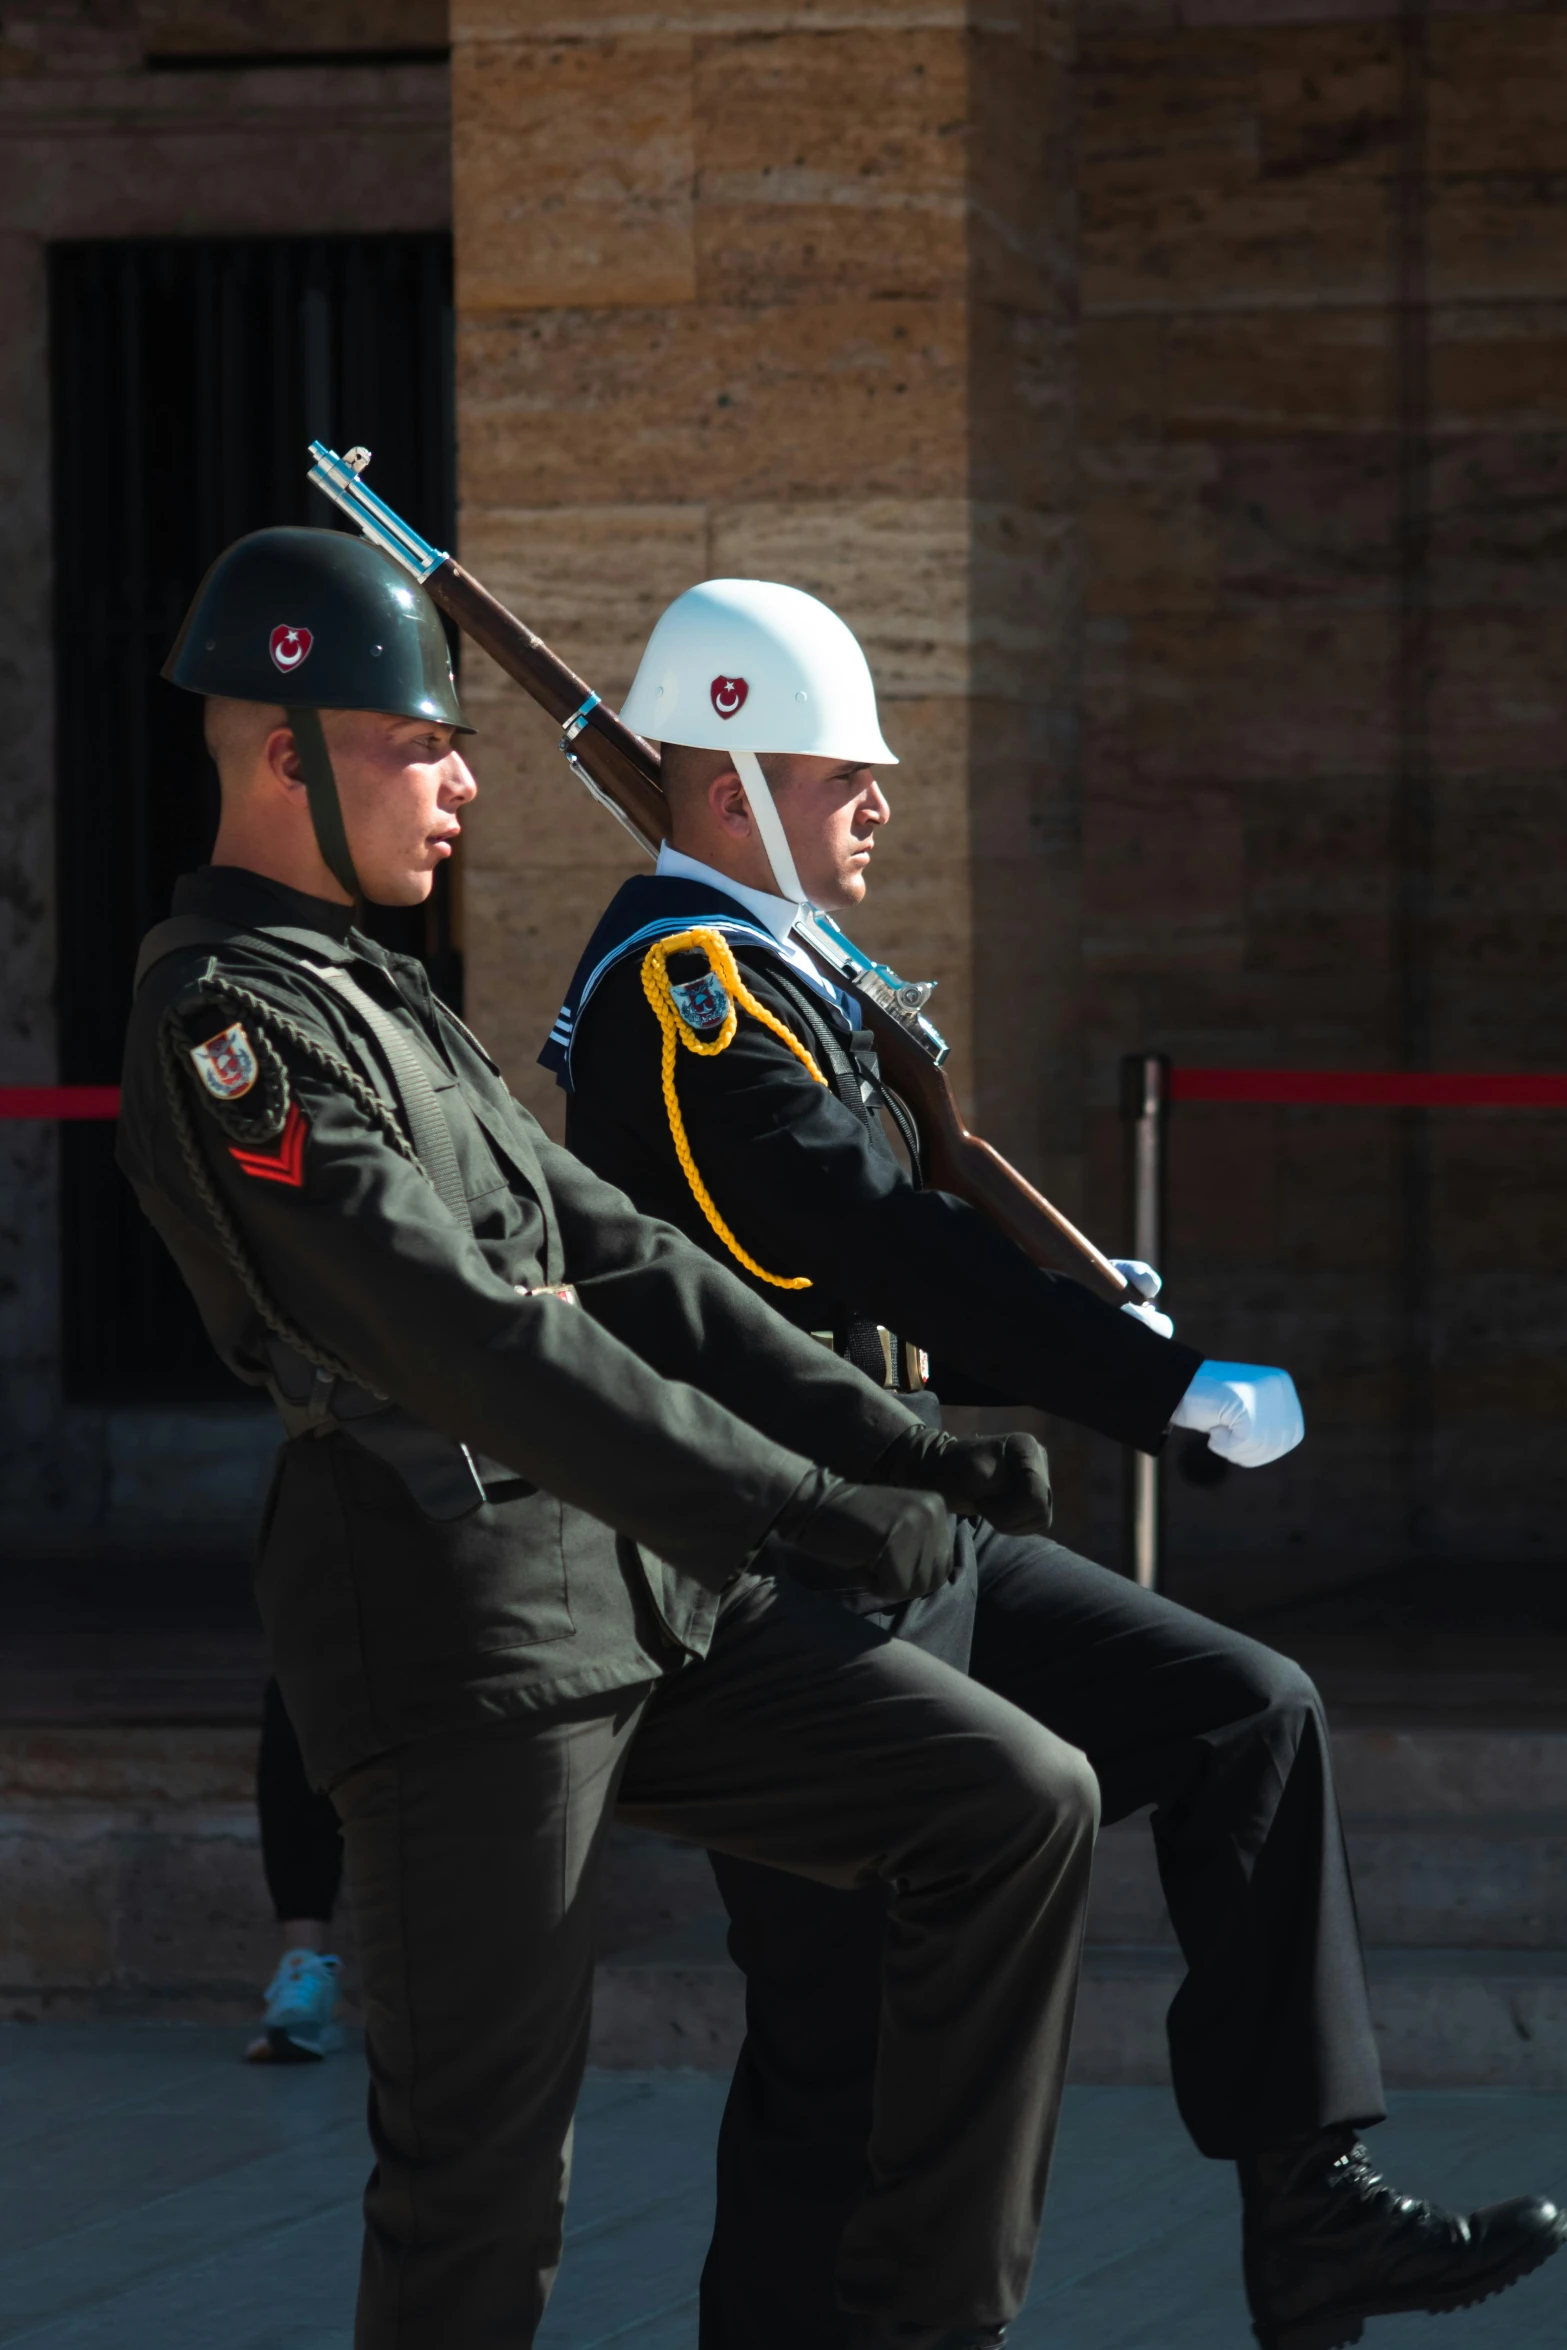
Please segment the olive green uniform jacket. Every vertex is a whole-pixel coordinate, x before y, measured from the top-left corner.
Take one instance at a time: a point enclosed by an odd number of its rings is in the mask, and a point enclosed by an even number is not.
[[[174,913],[207,935],[150,961],[128,1032],[118,1156],[141,1204],[176,1258],[221,1358],[245,1381],[270,1387],[296,1433],[282,1448],[262,1530],[257,1592],[281,1684],[314,1777],[326,1784],[370,1755],[416,1738],[647,1682],[704,1655],[720,1590],[749,1564],[813,1464],[862,1478],[911,1419],[897,1402],[787,1323],[715,1262],[549,1141],[471,1034],[433,998],[418,964],[384,952],[350,928],[348,912],[235,868],[208,868],[178,884]],[[420,1057],[453,1147],[468,1214],[460,1220],[396,1136],[410,1130],[391,1050],[329,983],[334,969],[358,984]],[[351,1371],[352,1381],[317,1372],[269,1323]],[[578,1302],[522,1293],[569,1283]],[[358,1095],[339,1073],[345,1062],[374,1093]]]

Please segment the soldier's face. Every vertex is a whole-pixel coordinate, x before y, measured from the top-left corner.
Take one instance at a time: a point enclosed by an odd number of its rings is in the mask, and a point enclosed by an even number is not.
[[[370,900],[385,905],[417,905],[429,895],[438,866],[450,857],[461,829],[459,813],[474,797],[478,786],[456,747],[458,738],[451,726],[369,712],[327,712],[322,716],[354,866]]]
[[[866,894],[868,868],[879,829],[890,819],[890,809],[873,769],[866,765],[805,755],[769,756],[764,766],[803,887],[812,904],[826,912],[858,904]]]

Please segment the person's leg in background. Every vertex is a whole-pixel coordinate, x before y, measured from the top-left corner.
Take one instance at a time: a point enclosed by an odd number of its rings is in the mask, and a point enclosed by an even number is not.
[[[330,1930],[341,1887],[343,1862],[341,1826],[330,1798],[311,1784],[275,1678],[267,1682],[257,1766],[256,1791],[264,1872],[282,1943],[278,1966],[266,1992],[262,2031],[247,2044],[246,2059],[253,2062],[314,2062],[340,2047],[340,1960],[329,1952]]]

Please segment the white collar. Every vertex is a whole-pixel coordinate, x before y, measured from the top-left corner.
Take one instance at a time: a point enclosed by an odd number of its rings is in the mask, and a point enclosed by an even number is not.
[[[742,885],[715,868],[675,850],[666,840],[660,847],[655,869],[657,875],[705,883],[727,894],[751,912],[781,945],[788,943],[791,930],[805,909],[786,898]]]

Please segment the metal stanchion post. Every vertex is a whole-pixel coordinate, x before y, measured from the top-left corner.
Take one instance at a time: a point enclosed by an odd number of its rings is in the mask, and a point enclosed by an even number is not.
[[[1164,1132],[1169,1100],[1169,1062],[1164,1055],[1127,1055],[1122,1062],[1122,1113],[1129,1130],[1128,1162],[1133,1256],[1159,1268],[1163,1256]],[[1129,1455],[1127,1520],[1129,1549],[1134,1578],[1143,1588],[1156,1589],[1159,1583],[1161,1536],[1160,1463],[1149,1456],[1136,1451]]]

